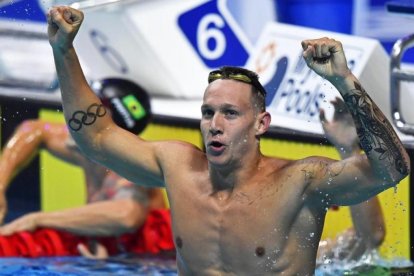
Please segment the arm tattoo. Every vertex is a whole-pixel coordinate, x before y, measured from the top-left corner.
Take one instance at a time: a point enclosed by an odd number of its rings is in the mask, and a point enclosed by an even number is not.
[[[72,114],[72,118],[68,120],[68,125],[70,129],[76,132],[80,130],[81,129],[83,125],[90,125],[94,123],[96,121],[97,117],[103,117],[107,112],[104,106],[101,104],[94,103],[88,107],[86,112],[82,111],[76,111]]]
[[[382,113],[359,83],[354,82],[355,87],[350,94],[343,96],[345,102],[354,120],[361,147],[369,158],[372,154],[376,155],[378,159],[385,163],[388,168],[392,167],[404,176],[408,171],[408,164],[404,158],[402,153],[404,150],[401,145],[397,136],[389,122]]]
[[[339,164],[340,165],[334,167],[329,164],[328,162],[322,161],[316,161],[318,162],[313,162],[306,166],[301,170],[304,174],[304,178],[306,182],[309,182],[316,178],[322,178],[326,177],[333,178],[341,174],[344,169],[345,165],[345,163]],[[318,176],[315,172],[321,172]]]

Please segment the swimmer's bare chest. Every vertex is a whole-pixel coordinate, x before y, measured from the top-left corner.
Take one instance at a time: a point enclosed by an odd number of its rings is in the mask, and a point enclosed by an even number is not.
[[[188,266],[196,268],[223,272],[250,271],[257,273],[258,271],[269,272],[283,271],[284,267],[288,266],[289,253],[285,250],[292,232],[291,226],[300,208],[300,194],[293,189],[268,185],[267,187],[250,189],[242,191],[236,191],[230,195],[225,193],[217,193],[213,194],[183,191],[179,198],[172,196],[171,206],[174,224],[174,236],[180,260]]]

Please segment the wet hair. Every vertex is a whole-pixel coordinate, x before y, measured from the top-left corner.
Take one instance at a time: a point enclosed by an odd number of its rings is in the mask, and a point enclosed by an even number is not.
[[[247,69],[241,67],[229,66],[224,66],[219,69],[209,72],[208,83],[210,83],[218,79],[230,79],[241,82],[249,84],[252,86],[252,92],[255,105],[262,113],[266,110],[265,100],[266,96],[266,91],[260,82],[257,73]]]

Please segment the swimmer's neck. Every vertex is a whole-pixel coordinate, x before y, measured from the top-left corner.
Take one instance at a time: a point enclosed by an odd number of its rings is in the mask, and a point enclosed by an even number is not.
[[[226,190],[230,192],[242,186],[246,183],[249,183],[249,179],[255,176],[259,167],[260,167],[264,160],[263,155],[259,154],[254,159],[250,160],[242,160],[238,162],[231,164],[221,166],[209,165],[209,172],[211,183],[212,183],[213,193],[221,191]]]

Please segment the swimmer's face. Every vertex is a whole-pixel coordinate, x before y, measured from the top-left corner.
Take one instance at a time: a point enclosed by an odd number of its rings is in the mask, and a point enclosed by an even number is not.
[[[222,165],[240,161],[245,155],[253,152],[257,154],[258,144],[257,134],[259,136],[258,127],[258,118],[262,116],[253,106],[252,87],[248,84],[234,80],[222,79],[218,79],[209,84],[205,92],[201,109],[202,115],[200,126],[208,159],[211,164]]]

